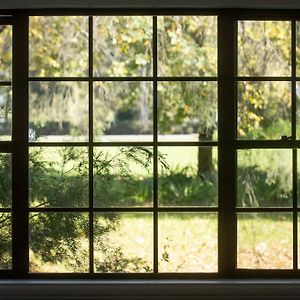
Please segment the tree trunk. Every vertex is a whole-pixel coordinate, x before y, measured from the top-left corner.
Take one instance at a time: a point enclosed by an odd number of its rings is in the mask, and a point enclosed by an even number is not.
[[[198,150],[198,176],[205,177],[210,177],[213,171],[213,170],[212,147],[199,147]],[[212,141],[213,130],[211,129],[206,128],[204,131],[199,133],[199,141]]]

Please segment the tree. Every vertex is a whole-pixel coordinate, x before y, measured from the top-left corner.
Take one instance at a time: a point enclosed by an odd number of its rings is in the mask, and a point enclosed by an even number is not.
[[[158,54],[159,74],[162,76],[216,76],[217,72],[217,30],[215,17],[195,16],[173,16],[171,17],[159,17],[158,32]],[[200,141],[210,141],[214,138],[217,127],[217,91],[215,82],[192,82],[164,83],[159,86],[159,125],[160,133],[196,133]],[[212,148],[207,148],[199,147],[198,154],[198,174],[204,176],[208,176],[213,172],[212,153]]]
[[[216,17],[206,16],[158,17],[158,76],[217,76],[217,46]],[[88,76],[88,17],[30,17],[30,76],[72,76]],[[152,17],[94,17],[94,76],[152,76]],[[198,140],[211,140],[216,138],[217,120],[217,108],[216,83],[207,81],[158,82],[158,126],[160,134],[191,133],[196,135]],[[51,161],[41,149],[32,152],[30,158],[30,198],[32,206],[68,206],[81,207],[86,205],[87,197],[87,156],[84,149],[64,149]],[[96,140],[102,135],[118,132],[136,134],[152,133],[152,89],[145,81],[131,82],[99,82],[94,84],[94,131]],[[30,87],[30,120],[36,131],[36,136],[52,133],[51,122],[57,122],[60,132],[87,140],[88,116],[87,83],[63,82],[31,82]],[[240,82],[238,97],[239,137],[254,138],[273,138],[289,132],[290,106],[289,89],[285,83],[256,83]],[[288,76],[290,68],[290,35],[288,22],[239,22],[239,75],[264,76],[269,75]],[[51,214],[31,214],[32,249],[43,262],[68,262],[70,268],[79,271],[85,270],[87,248],[77,240],[86,241],[88,229],[86,216],[78,214]],[[113,160],[101,151],[96,155],[94,169],[99,179],[97,188],[107,187],[107,195],[112,195],[114,186],[121,181],[126,184],[134,182],[128,163],[133,161],[146,168],[150,160],[149,149],[129,147]],[[126,265],[133,262],[122,256],[120,249],[105,249],[105,245],[100,242],[99,247],[108,253],[108,259],[96,264],[100,271],[117,268],[124,269]],[[0,220],[3,239],[0,243],[1,259],[7,267],[9,263],[10,220],[8,215],[2,214]],[[10,190],[7,158],[0,156],[1,204],[7,205]],[[209,175],[213,167],[211,148],[199,148],[198,175]],[[106,224],[95,227],[95,232],[104,238],[118,225],[118,216],[110,215],[106,220]],[[0,26],[0,44],[4,50],[10,48],[10,33]],[[0,114],[8,123],[10,104],[6,99]],[[1,58],[4,62],[11,61],[8,50]],[[68,122],[70,130],[65,132],[64,122]],[[112,171],[112,166],[117,163],[117,174]],[[279,110],[281,115],[280,122],[276,122]],[[3,77],[10,73],[4,68]],[[145,181],[140,180],[143,186],[147,186]],[[127,191],[132,191],[134,187],[130,186]],[[136,260],[137,265],[143,262]]]
[[[290,83],[286,82],[275,82],[267,81],[249,82],[239,82],[238,89],[238,133],[240,138],[256,139],[280,139],[282,135],[291,136],[291,90]],[[239,47],[238,64],[239,76],[290,76],[291,70],[291,40],[290,23],[283,21],[240,21],[239,26],[238,43]]]
[[[67,147],[60,149],[48,151],[44,149],[35,148],[30,154],[30,181],[29,190],[31,207],[88,207],[88,164],[86,152],[84,149]],[[30,233],[31,267],[32,271],[39,271],[43,263],[62,264],[69,270],[77,272],[86,272],[88,267],[88,245],[89,227],[88,214],[84,213],[31,213],[30,218]],[[129,165],[133,162],[147,169],[152,163],[152,152],[144,147],[123,147],[117,155],[109,156],[104,151],[96,152],[93,161],[95,201],[95,207],[99,206],[97,199],[97,193],[101,194],[105,193],[106,197],[102,199],[101,206],[109,206],[116,203],[110,201],[114,181],[124,182],[122,189],[130,189],[134,183],[134,177]],[[119,272],[132,267],[138,270],[150,268],[144,260],[138,257],[128,258],[118,246],[108,247],[107,242],[111,232],[117,230],[119,223],[119,217],[117,213],[109,213],[104,216],[102,222],[98,222],[95,217],[94,230],[94,246],[96,251],[102,253],[105,258],[101,260],[95,255],[95,266],[98,271],[107,272]],[[131,195],[127,195],[127,201],[131,200]]]

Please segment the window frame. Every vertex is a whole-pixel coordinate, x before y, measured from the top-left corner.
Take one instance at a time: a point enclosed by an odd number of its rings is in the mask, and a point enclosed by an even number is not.
[[[292,132],[293,140],[251,141],[242,141],[237,139],[237,20],[288,20],[292,22],[292,59],[293,63],[291,81],[294,87],[297,80],[295,66],[296,52],[293,46],[296,42],[295,24],[296,20],[300,20],[300,10],[226,10],[218,9],[214,10],[194,9],[127,9],[48,9],[26,10],[6,10],[0,11],[4,15],[10,13],[11,17],[0,18],[0,23],[11,24],[13,28],[13,76],[12,80],[13,96],[13,115],[12,142],[0,142],[0,151],[12,153],[12,170],[13,174],[12,187],[13,196],[12,207],[12,236],[13,240],[12,249],[13,265],[12,270],[0,270],[0,278],[20,278],[69,279],[73,278],[121,279],[205,279],[246,278],[300,278],[300,272],[297,268],[298,254],[298,241],[297,215],[300,210],[297,206],[297,157],[296,152],[300,145],[300,141],[296,141],[296,99],[295,88],[292,89],[292,121],[293,125]],[[28,216],[28,151],[30,144],[28,140],[28,84],[29,80],[28,69],[28,36],[29,16],[63,15],[84,15],[88,16],[101,15],[152,15],[154,21],[157,15],[217,15],[218,21],[218,141],[213,143],[205,142],[199,142],[204,146],[218,146],[218,152],[218,222],[218,273],[164,273],[136,274],[128,273],[124,274],[110,273],[62,273],[58,274],[42,273],[37,274],[29,273]],[[264,270],[236,269],[237,248],[237,235],[236,213],[252,209],[236,208],[237,149],[280,148],[293,149],[293,208],[289,211],[293,212],[293,240],[294,268],[290,270]],[[154,202],[154,236],[157,236],[157,214],[160,210]],[[153,127],[154,140],[153,144],[156,148],[163,143],[157,141],[157,127]],[[157,67],[154,65],[153,83],[157,85]],[[157,184],[157,166],[154,166],[154,185]],[[207,211],[207,208],[198,208],[191,211]],[[93,74],[90,67],[89,73],[89,82]],[[157,105],[154,106],[154,115],[157,115]],[[89,87],[89,94],[93,93],[90,82]],[[156,55],[155,46],[153,53],[154,62]],[[94,120],[90,114],[89,123]],[[90,96],[89,107],[93,104]],[[93,61],[89,58],[89,66]],[[63,147],[69,143],[61,143]],[[89,149],[96,143],[91,143]],[[90,215],[95,211],[89,210]],[[154,25],[154,31],[158,29]],[[154,104],[158,101],[154,99]]]

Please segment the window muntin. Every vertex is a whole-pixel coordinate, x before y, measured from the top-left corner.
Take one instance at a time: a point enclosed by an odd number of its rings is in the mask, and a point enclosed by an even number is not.
[[[175,78],[171,77],[157,77],[157,66],[154,58],[153,63],[153,76],[141,78],[133,78],[132,81],[140,81],[151,82],[153,86],[153,132],[153,140],[145,141],[124,141],[117,140],[101,142],[97,142],[92,139],[93,131],[89,130],[89,140],[81,142],[73,141],[66,141],[50,143],[46,141],[36,142],[29,141],[30,148],[38,147],[42,146],[48,148],[53,146],[60,147],[88,147],[88,161],[89,169],[92,169],[92,160],[94,149],[98,147],[136,146],[136,142],[143,147],[153,147],[154,160],[153,161],[154,176],[153,183],[153,196],[154,209],[151,207],[105,207],[93,208],[93,215],[90,209],[92,206],[90,195],[88,201],[90,206],[87,208],[60,207],[62,208],[51,207],[45,208],[41,207],[30,207],[31,214],[38,213],[42,214],[53,213],[61,213],[65,214],[70,213],[87,213],[89,232],[93,226],[94,214],[108,213],[132,213],[130,212],[142,213],[146,212],[153,216],[153,236],[158,238],[158,232],[159,225],[157,217],[161,214],[202,213],[217,213],[218,216],[223,213],[224,204],[223,199],[221,205],[222,209],[220,212],[218,207],[158,207],[157,197],[155,194],[157,190],[155,175],[158,170],[158,151],[159,147],[174,146],[188,146],[184,140],[174,141],[159,141],[157,131],[158,127],[157,117],[158,109],[156,95],[157,87],[160,82],[177,81],[197,81],[201,82],[206,81],[216,81],[216,77],[195,77],[189,78],[179,77]],[[291,43],[290,49],[291,53],[291,76],[280,75],[275,77],[262,75],[253,77],[246,75],[240,75],[236,78],[238,82],[258,82],[258,86],[262,82],[267,81],[271,82],[275,81],[286,82],[290,84],[291,95],[290,100],[291,120],[291,139],[290,135],[282,134],[283,138],[280,141],[275,134],[270,136],[271,141],[253,140],[247,139],[235,141],[233,149],[255,149],[259,148],[266,149],[275,149],[282,148],[286,150],[289,149],[292,153],[292,182],[293,188],[292,207],[259,207],[236,207],[235,212],[235,216],[250,214],[245,219],[251,219],[256,212],[263,220],[262,213],[268,213],[273,214],[278,213],[281,215],[289,214],[293,217],[289,224],[292,224],[292,237],[293,243],[289,242],[289,252],[292,247],[292,260],[294,270],[297,260],[297,244],[294,243],[297,239],[297,230],[294,228],[297,220],[297,213],[295,209],[295,202],[297,190],[295,187],[295,175],[297,168],[295,150],[297,147],[297,142],[293,137],[295,134],[296,115],[295,104],[296,95],[295,82],[295,63],[296,42],[295,35],[296,21],[284,21],[290,23]],[[89,99],[88,103],[90,112],[93,102],[93,86],[92,82],[117,82],[128,81],[129,77],[124,78],[111,76],[109,80],[104,77],[93,77],[92,69],[93,63],[89,55],[89,76],[66,78],[68,77],[30,77],[28,81],[40,83],[40,82],[53,81],[88,82],[89,88]],[[222,170],[222,162],[225,154],[222,141],[220,150],[218,141],[196,141],[188,141],[189,146],[210,146],[218,146],[221,159],[220,165]],[[257,268],[252,266],[242,265],[238,263],[237,269],[233,268],[236,274],[251,274],[243,271],[248,268]],[[158,260],[158,252],[153,251],[154,273],[159,272],[159,265],[154,263]],[[224,186],[224,181],[233,184],[232,180],[226,179],[222,176],[220,178],[219,186]],[[89,245],[89,256],[93,258],[93,254],[90,247],[95,236],[91,236],[88,241]],[[276,271],[282,268],[277,266],[275,271],[267,273],[262,273],[270,276],[277,276],[278,272]],[[89,113],[89,129],[93,128],[93,115]],[[220,271],[226,263],[221,259],[218,266]],[[224,224],[223,220],[219,225],[222,233],[226,235],[226,229],[221,229]],[[222,129],[217,137],[222,140],[224,136],[224,130]],[[91,18],[89,18],[89,35],[94,31],[91,28]],[[219,244],[219,254],[222,248],[222,236],[218,236],[218,240],[221,241],[221,247]],[[93,181],[89,181],[89,193],[93,190],[92,185]],[[183,276],[188,276],[189,271],[182,270]],[[153,57],[155,58],[157,53],[154,46],[153,51]],[[154,243],[153,248],[158,249],[154,242],[159,240],[153,238]],[[89,49],[91,49],[93,43],[89,39]],[[223,18],[222,13],[219,14],[219,21]],[[89,260],[89,270],[93,269]],[[91,180],[92,174],[88,173],[89,180]],[[239,236],[236,244],[240,246]],[[235,200],[234,193],[230,202]],[[156,27],[154,22],[153,31],[155,32]],[[264,270],[272,267],[261,267]],[[229,82],[235,82],[232,77]],[[222,49],[223,45],[221,44],[218,49]],[[235,223],[239,228],[239,222]],[[230,168],[229,173],[231,174],[232,169]],[[236,20],[234,16],[231,20]],[[228,219],[229,223],[233,220]],[[266,77],[262,80],[260,77]],[[206,273],[202,276],[208,276]],[[235,234],[234,230],[231,235]],[[73,270],[69,272],[77,272]],[[231,31],[232,35],[235,32]],[[215,275],[220,277],[220,274]]]
[[[29,170],[30,226],[30,272],[124,273],[193,272],[217,272],[217,241],[215,236],[217,223],[217,147],[201,147],[202,142],[217,146],[217,94],[216,77],[217,29],[217,20],[215,16],[190,16],[168,17],[138,16],[46,17],[30,17],[29,30],[29,92],[29,137],[30,160]],[[185,242],[175,243],[173,251],[186,251],[176,258],[178,267],[159,267],[159,256],[159,231],[165,228],[164,221],[159,221],[159,206],[165,214],[172,215],[172,208],[177,211],[172,218],[183,224],[182,234],[189,234],[191,224],[192,236],[186,242],[192,246],[192,240],[198,235],[197,224],[213,227],[212,235],[211,263],[198,269],[191,267],[196,256],[195,250],[186,267],[178,268],[181,264],[185,265],[184,253],[188,253]],[[191,44],[197,53],[190,50],[193,60],[188,63],[193,65],[196,58],[199,72],[187,74],[173,73],[177,54],[184,58],[184,50],[180,47]],[[68,233],[55,231],[55,221],[62,226],[75,226],[83,213],[86,217],[87,231]],[[188,160],[190,153],[180,153],[180,146],[197,154],[188,165],[181,165],[180,157],[184,154]],[[88,267],[82,268],[76,253],[84,253]],[[175,48],[168,44],[170,37],[180,31]],[[166,196],[170,185],[178,199],[168,200]],[[168,51],[167,61],[158,59],[160,51]],[[161,148],[173,153],[170,163]],[[195,217],[199,208],[207,206],[205,213],[200,213],[199,218]],[[163,174],[164,185],[160,184],[160,170],[169,170]],[[61,261],[56,260],[58,253],[63,251],[63,244],[65,248]],[[202,169],[196,164],[199,156],[204,163]],[[58,46],[52,50],[50,41],[57,40]],[[75,254],[68,264],[67,258],[73,250]],[[56,250],[50,251],[50,244],[57,244]],[[48,247],[37,247],[44,240]],[[209,234],[198,247],[208,242]],[[41,23],[50,25],[39,30]],[[184,174],[182,185],[177,179]],[[161,28],[162,22],[172,28]],[[46,189],[40,186],[50,180]],[[66,24],[71,24],[70,33],[66,29]],[[213,105],[209,112],[204,111],[209,105]],[[158,134],[163,127],[164,138]],[[198,183],[204,194],[200,197]],[[158,76],[164,68],[163,78]],[[46,265],[44,270],[41,263],[45,260]],[[181,76],[189,76],[185,82]],[[205,222],[213,216],[213,222]],[[197,24],[201,31],[195,32]],[[60,26],[58,20],[66,22]],[[211,189],[206,195],[207,185]],[[159,145],[160,141],[165,142],[164,146]],[[47,38],[41,38],[47,32]],[[83,244],[88,250],[82,250]],[[171,67],[172,73],[166,70]],[[72,55],[76,62],[72,63]]]
[[[295,146],[297,121],[296,110],[296,21],[284,20],[239,20],[238,25],[238,51],[237,55],[238,63],[236,84],[238,93],[237,124],[237,134],[238,138],[237,149],[237,201],[236,206],[237,230],[237,269],[267,269],[296,269],[298,260],[297,239],[297,151]],[[290,145],[285,141],[290,141]]]

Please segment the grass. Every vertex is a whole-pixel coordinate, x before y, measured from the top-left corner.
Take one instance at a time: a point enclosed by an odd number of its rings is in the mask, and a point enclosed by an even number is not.
[[[159,272],[217,272],[217,214],[209,213],[160,213],[158,226]],[[237,264],[239,268],[270,269],[268,268],[288,269],[292,267],[292,223],[291,216],[285,213],[277,214],[268,214],[251,213],[238,215]],[[120,271],[117,266],[122,262],[111,258],[120,256],[125,262],[122,272],[151,272],[153,268],[153,221],[151,213],[119,213],[120,218],[118,226],[106,235],[100,236],[95,236],[95,241],[105,247],[95,248],[95,270],[101,270],[100,265],[108,266],[108,272]],[[245,168],[256,166],[260,171],[265,173],[264,184],[274,183],[288,189],[290,185],[291,161],[291,150],[238,150],[238,167]],[[196,175],[198,147],[159,147],[159,151],[163,154],[171,170],[181,170],[185,168],[190,168],[190,173]],[[31,263],[35,272],[70,272],[75,271],[62,262],[55,264],[43,263],[41,258],[31,252]],[[151,178],[151,174],[131,162],[130,168],[135,178]],[[59,158],[52,147],[45,158],[53,161],[55,168]],[[105,148],[109,155],[115,155],[118,150],[115,146]],[[217,166],[217,148],[213,148],[214,165]],[[106,222],[102,215],[97,213],[96,222]],[[86,248],[88,243],[86,239],[73,242],[80,243]],[[257,184],[254,180],[253,184]]]
[[[158,238],[159,256],[159,272],[217,272],[217,214],[209,213],[160,213],[159,217]],[[292,220],[289,214],[255,214],[238,214],[238,235],[237,262],[238,268],[263,269],[292,269]],[[118,228],[103,237],[95,236],[96,244],[100,239],[107,249],[120,249],[123,258],[133,262],[128,263],[122,272],[151,272],[153,268],[153,221],[151,213],[119,213],[120,221]],[[43,264],[38,257],[31,253],[31,263],[35,272],[71,272],[76,270],[67,267],[63,262],[55,264]],[[102,262],[108,259],[114,252],[105,252],[95,249],[95,258]],[[103,216],[99,213],[96,218],[99,222],[103,222]],[[113,265],[109,272],[118,271],[117,266]],[[87,239],[82,247],[87,248]]]
[[[239,268],[262,269],[291,269],[293,265],[292,253],[293,251],[293,229],[292,214],[288,213],[255,213],[251,214],[247,213],[238,214],[238,231],[237,235],[238,245],[238,259],[237,264]]]

